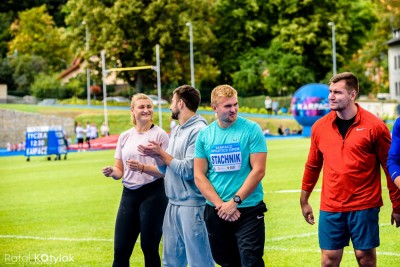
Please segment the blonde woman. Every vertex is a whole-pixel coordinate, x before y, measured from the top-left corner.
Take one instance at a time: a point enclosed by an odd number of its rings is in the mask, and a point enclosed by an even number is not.
[[[138,152],[137,147],[142,144],[146,144],[150,141],[154,141],[160,144],[166,150],[169,140],[168,134],[161,128],[153,124],[153,106],[152,101],[146,94],[135,94],[132,98],[130,110],[134,127],[122,133],[119,137],[114,157],[115,157],[114,167],[108,166],[102,169],[103,174],[107,177],[111,177],[116,180],[122,179],[123,190],[119,208],[116,220],[114,244],[114,259],[113,266],[129,266],[129,260],[139,234],[141,234],[140,242],[144,256],[145,266],[161,266],[159,252],[159,244],[161,239],[163,218],[168,201],[165,194],[163,174],[159,172],[154,159],[143,155]]]

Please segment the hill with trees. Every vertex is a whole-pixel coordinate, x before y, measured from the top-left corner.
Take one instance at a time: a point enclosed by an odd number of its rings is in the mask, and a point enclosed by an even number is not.
[[[191,22],[193,29],[194,58],[196,87],[200,89],[204,100],[208,101],[210,91],[216,85],[223,83],[233,84],[241,96],[269,95],[274,96],[290,95],[304,84],[314,82],[326,82],[332,75],[332,29],[327,23],[335,23],[336,50],[338,71],[352,71],[361,79],[361,94],[388,92],[387,48],[386,41],[390,39],[392,30],[400,27],[400,2],[392,0],[335,0],[317,1],[255,0],[241,1],[219,0],[161,0],[155,1],[133,0],[94,0],[36,1],[17,2],[9,1],[0,4],[0,50],[2,58],[0,63],[0,83],[7,83],[10,94],[20,95],[31,94],[43,97],[69,98],[73,96],[85,98],[86,76],[85,72],[71,80],[69,85],[61,85],[57,80],[61,72],[77,57],[83,57],[89,64],[93,85],[102,85],[100,52],[105,49],[107,67],[128,67],[146,65],[156,65],[155,46],[160,44],[162,90],[164,97],[168,97],[176,86],[190,83],[189,27],[185,23]],[[130,86],[119,94],[130,95],[136,92],[154,92],[156,87],[156,73],[149,71],[130,71],[118,73]],[[89,33],[89,50],[86,50],[86,26]]]

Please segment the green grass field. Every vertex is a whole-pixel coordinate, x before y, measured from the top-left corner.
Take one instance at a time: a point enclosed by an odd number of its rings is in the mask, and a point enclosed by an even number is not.
[[[11,263],[15,266],[24,266],[47,265],[52,261],[59,260],[54,266],[111,266],[113,251],[113,236],[114,224],[122,187],[121,183],[105,177],[100,173],[102,167],[113,163],[113,150],[92,152],[70,153],[67,160],[49,161],[44,157],[32,157],[28,163],[23,156],[7,157],[0,157],[0,266],[7,266]],[[266,229],[265,260],[266,266],[320,266],[320,255],[317,234],[317,225],[310,226],[303,219],[299,204],[299,191],[303,169],[309,145],[309,139],[289,139],[285,140],[268,140],[268,155],[266,176],[263,182],[266,202],[269,210],[265,215]],[[380,220],[381,245],[378,249],[378,266],[400,266],[400,230],[390,224],[391,206],[385,186],[383,192],[385,206],[381,209]],[[140,246],[138,243],[131,258],[131,266],[144,266]],[[357,266],[351,247],[347,247],[341,266]],[[319,191],[312,193],[311,201],[315,213],[318,214],[319,202]]]

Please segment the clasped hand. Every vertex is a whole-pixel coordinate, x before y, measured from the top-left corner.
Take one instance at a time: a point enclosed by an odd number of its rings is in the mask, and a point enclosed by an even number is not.
[[[226,221],[232,222],[237,221],[240,217],[240,213],[238,209],[237,208],[237,204],[231,200],[232,201],[224,202],[216,207],[217,213],[220,218]]]

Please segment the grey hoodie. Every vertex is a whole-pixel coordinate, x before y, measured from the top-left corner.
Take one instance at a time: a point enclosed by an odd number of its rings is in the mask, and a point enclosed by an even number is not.
[[[166,151],[169,154],[174,158],[171,162],[169,167],[159,166],[160,170],[165,173],[165,186],[166,194],[169,199],[169,203],[176,205],[189,206],[198,206],[205,205],[205,199],[196,186],[194,180],[193,166],[194,164],[194,154],[196,139],[199,131],[207,126],[207,121],[199,115],[194,115],[182,125],[178,125],[172,130],[168,147]]]

